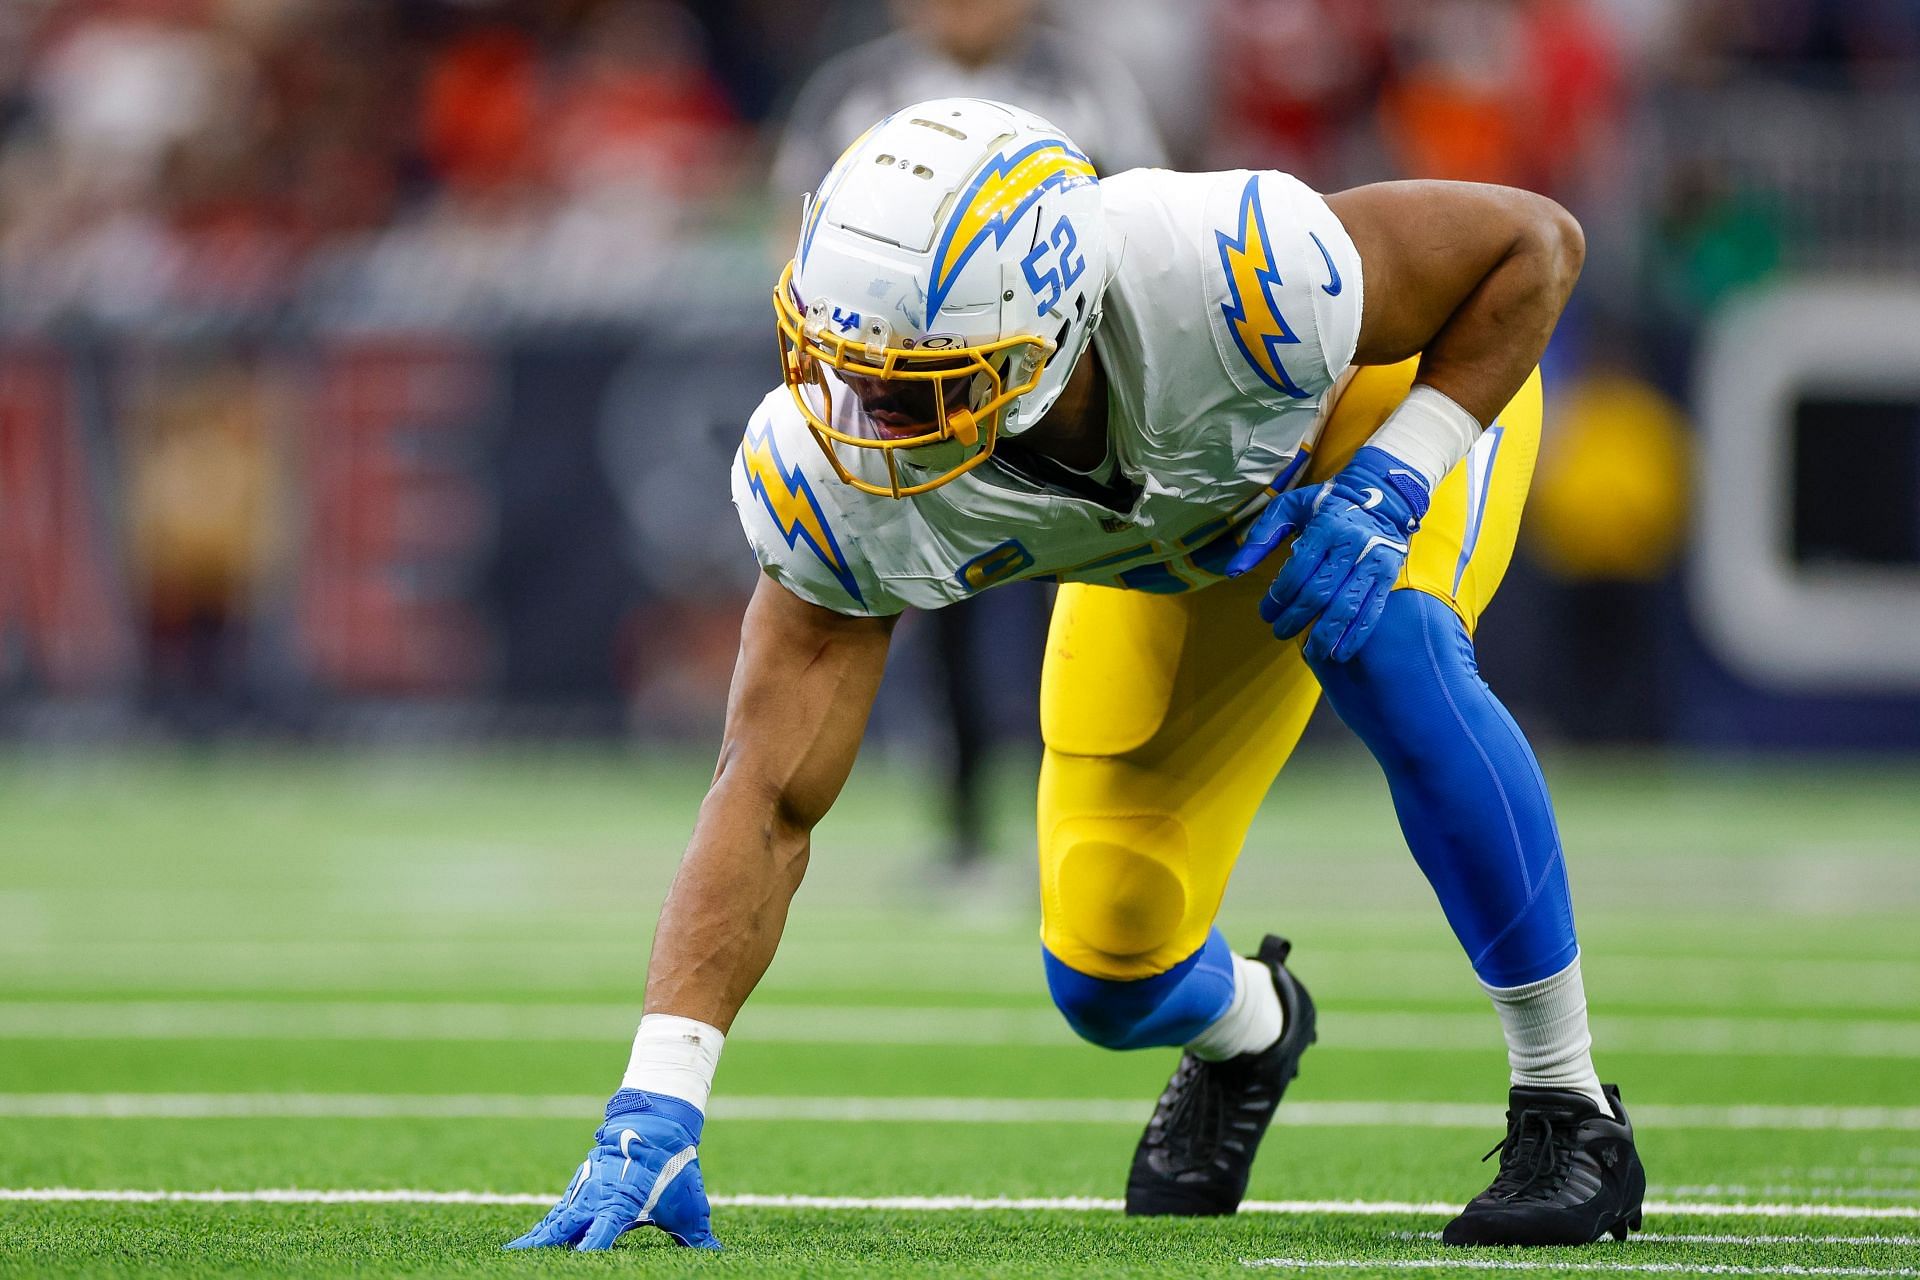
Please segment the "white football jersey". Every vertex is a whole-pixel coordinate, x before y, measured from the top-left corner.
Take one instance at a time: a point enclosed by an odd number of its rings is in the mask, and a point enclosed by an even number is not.
[[[866,494],[838,480],[784,386],[770,393],[751,417],[733,468],[733,499],[750,543],[766,572],[799,597],[841,613],[879,615],[941,606],[1002,582],[1025,579],[1092,582],[1155,592],[1182,592],[1217,581],[1245,523],[1260,510],[1278,478],[1311,447],[1332,389],[1356,350],[1362,303],[1361,263],[1349,237],[1322,197],[1288,175],[1272,171],[1188,174],[1148,168],[1101,180],[1110,281],[1094,342],[1109,381],[1109,437],[1118,475],[1104,487],[1072,484],[1046,466],[1021,465],[1017,436],[1002,442],[993,459],[941,487],[904,499]],[[833,395],[836,428],[872,434],[853,394]],[[885,484],[885,462],[877,453],[848,461],[861,477]]]

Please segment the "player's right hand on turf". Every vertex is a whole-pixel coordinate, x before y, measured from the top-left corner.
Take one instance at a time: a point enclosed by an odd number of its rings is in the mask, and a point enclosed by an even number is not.
[[[682,1246],[715,1249],[722,1247],[710,1228],[710,1210],[698,1160],[697,1145],[703,1122],[701,1110],[680,1099],[639,1090],[621,1089],[610,1102],[593,1150],[578,1168],[565,1194],[536,1226],[504,1248],[569,1247],[583,1251],[608,1249],[625,1231],[644,1224],[659,1227]]]

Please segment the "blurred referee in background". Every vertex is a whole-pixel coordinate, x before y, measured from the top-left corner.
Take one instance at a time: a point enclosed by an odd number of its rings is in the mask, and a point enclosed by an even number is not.
[[[976,96],[1014,102],[1046,117],[1087,149],[1100,174],[1166,164],[1167,156],[1146,99],[1124,64],[1043,21],[1041,0],[889,0],[897,30],[828,59],[803,83],[790,113],[772,167],[773,194],[798,224],[801,196],[813,190],[844,149],[874,121],[909,103],[945,96]],[[990,602],[970,601],[932,612],[928,622],[937,683],[933,705],[948,718],[952,749],[942,757],[951,825],[947,859],[955,870],[972,870],[987,849],[981,770],[992,725],[983,692],[1013,671],[1036,671],[1052,589],[1040,583],[1018,583],[995,592]]]

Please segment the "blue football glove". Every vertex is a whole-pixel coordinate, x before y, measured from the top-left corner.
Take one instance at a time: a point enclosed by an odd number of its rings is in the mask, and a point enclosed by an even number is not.
[[[683,1246],[718,1249],[722,1246],[710,1229],[710,1210],[698,1161],[697,1146],[703,1123],[701,1111],[681,1099],[639,1090],[621,1089],[608,1104],[605,1122],[595,1135],[596,1145],[579,1167],[563,1197],[534,1228],[504,1248],[570,1247],[583,1251],[606,1250],[626,1231],[643,1224],[657,1226]]]
[[[1290,638],[1314,623],[1303,648],[1308,659],[1344,662],[1359,652],[1377,624],[1406,559],[1410,538],[1429,507],[1431,494],[1422,478],[1384,450],[1367,445],[1330,481],[1318,487],[1284,492],[1272,500],[1253,524],[1247,540],[1229,561],[1227,575],[1236,578],[1256,565],[1288,537],[1299,534],[1290,555],[1260,605],[1260,614],[1279,638]]]

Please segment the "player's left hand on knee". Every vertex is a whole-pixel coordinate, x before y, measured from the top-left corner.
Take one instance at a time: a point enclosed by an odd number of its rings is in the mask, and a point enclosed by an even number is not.
[[[666,1231],[679,1245],[712,1249],[722,1247],[711,1231],[709,1206],[698,1161],[697,1144],[703,1122],[699,1109],[676,1098],[623,1088],[609,1104],[606,1121],[595,1134],[596,1145],[576,1171],[564,1195],[533,1229],[509,1243],[505,1248],[570,1247],[581,1251],[608,1250],[619,1236],[639,1225],[651,1225]]]
[[[1332,480],[1316,488],[1290,491],[1274,499],[1253,525],[1246,543],[1228,564],[1229,577],[1244,573],[1289,536],[1299,533],[1288,559],[1260,604],[1260,612],[1279,638],[1290,638],[1311,627],[1303,649],[1311,661],[1346,661],[1360,651],[1378,622],[1407,557],[1410,539],[1431,503],[1425,480],[1383,450],[1367,445]]]

